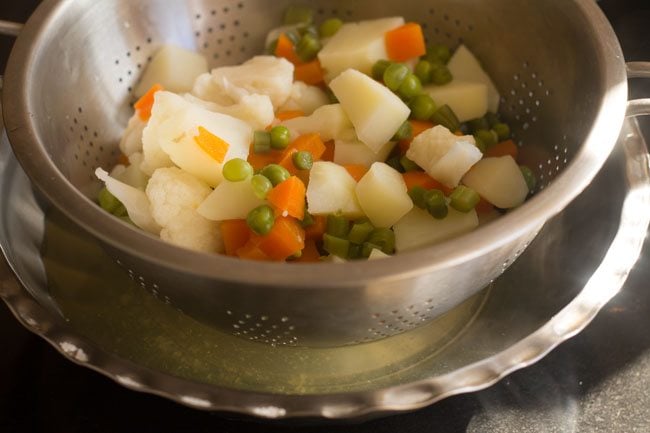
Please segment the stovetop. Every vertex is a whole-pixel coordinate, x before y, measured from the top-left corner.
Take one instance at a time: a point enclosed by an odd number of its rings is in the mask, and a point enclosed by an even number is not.
[[[41,339],[22,328],[0,301],[0,432],[146,432],[150,431],[233,432],[255,431],[274,432],[497,432],[650,432],[650,279],[650,245],[648,243],[639,262],[622,291],[584,332],[559,347],[539,363],[513,374],[485,391],[450,398],[420,411],[355,425],[306,426],[294,423],[282,424],[245,420],[228,415],[207,413],[189,409],[155,396],[141,394],[125,389],[99,374],[72,364]],[[599,2],[619,35],[627,60],[650,60],[650,40],[647,36],[650,20],[650,3],[645,0],[604,0]],[[23,22],[38,2],[33,0],[0,3],[0,18]],[[0,37],[0,70],[3,70],[12,42],[10,38]],[[632,97],[650,96],[650,83],[632,83]]]

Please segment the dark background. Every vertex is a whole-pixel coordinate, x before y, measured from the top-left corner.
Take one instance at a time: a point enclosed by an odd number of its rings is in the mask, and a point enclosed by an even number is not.
[[[450,398],[422,411],[349,426],[311,426],[257,422],[224,415],[199,412],[156,397],[126,390],[99,374],[72,364],[38,337],[24,330],[0,301],[0,432],[64,432],[68,433],[115,432],[258,432],[456,432],[650,432],[650,293],[647,289],[650,273],[646,266],[650,250],[646,247],[644,256],[623,291],[582,334],[559,347],[538,364],[513,374],[495,386],[482,392]],[[608,0],[599,2],[607,14],[621,40],[627,60],[650,60],[650,0]],[[0,18],[24,22],[38,2],[34,0],[4,1],[0,1]],[[0,71],[4,70],[13,39],[0,36]],[[643,83],[632,83],[632,96],[650,95],[650,85]]]

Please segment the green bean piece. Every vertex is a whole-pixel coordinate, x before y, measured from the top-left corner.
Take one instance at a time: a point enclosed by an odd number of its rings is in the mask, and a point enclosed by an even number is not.
[[[319,39],[311,34],[307,33],[300,40],[296,46],[295,51],[298,57],[304,62],[308,62],[316,58],[317,54],[321,50],[322,46]]]
[[[315,25],[310,25],[308,26],[300,27],[299,32],[301,36],[301,37],[306,35],[308,34],[318,39],[320,38],[319,32]]]
[[[445,218],[448,214],[448,208],[446,199],[443,192],[436,189],[432,189],[425,192],[423,196],[426,206],[427,211],[436,219],[440,220]]]
[[[408,192],[408,193],[414,204],[416,206],[421,209],[427,209],[427,204],[426,200],[425,195],[428,191],[426,189],[420,186],[413,186]]]
[[[488,129],[493,128],[496,124],[501,123],[501,122],[500,118],[498,114],[492,112],[488,112],[485,116],[485,118],[488,122],[490,127],[486,128],[480,128],[483,129]]]
[[[511,132],[510,128],[507,124],[503,123],[496,123],[492,128],[493,131],[497,134],[499,142],[501,142],[507,140],[511,137]]]
[[[350,229],[350,225],[348,220],[341,215],[331,214],[327,218],[327,224],[326,233],[337,238],[346,239],[349,233]]]
[[[376,245],[380,247],[381,251],[387,254],[393,254],[395,251],[395,236],[394,232],[390,229],[384,228],[376,228],[370,235],[367,242]]]
[[[315,219],[314,221],[313,215],[306,211],[305,212],[302,222],[301,220],[301,225],[304,229],[305,228],[309,227],[315,224]]]
[[[485,154],[487,150],[487,146],[488,147],[484,140],[477,136],[474,136],[475,141],[475,145],[481,152],[481,153]]]
[[[478,130],[474,135],[475,139],[480,139],[485,145],[487,149],[488,148],[498,143],[499,139],[497,133],[492,130]]]
[[[243,181],[253,175],[254,170],[250,163],[240,158],[235,158],[226,162],[223,167],[223,175],[225,179],[231,182],[238,182]]]
[[[413,74],[409,74],[405,79],[397,91],[397,95],[404,101],[409,101],[422,93],[422,85],[419,79]]]
[[[313,21],[314,16],[314,12],[311,8],[304,6],[297,5],[293,5],[288,7],[285,11],[284,16],[284,25],[293,25],[298,24],[311,25]]]
[[[528,187],[529,191],[532,193],[535,189],[537,185],[537,179],[535,175],[532,170],[528,167],[524,165],[520,165],[520,169]]]
[[[439,65],[433,68],[431,75],[431,80],[433,84],[440,86],[450,83],[453,79],[453,75],[447,66],[443,65]]]
[[[460,212],[467,213],[475,209],[480,201],[480,197],[478,193],[474,190],[463,185],[460,185],[454,190],[450,196],[450,206]]]
[[[310,170],[313,165],[313,158],[312,154],[308,151],[297,151],[292,156],[292,160],[295,167],[299,170]]]
[[[325,93],[327,94],[329,101],[330,104],[337,104],[340,102],[332,90],[328,87],[325,88]]]
[[[328,38],[334,36],[340,29],[344,24],[342,20],[338,18],[331,18],[326,20],[320,25],[319,32],[321,38]]]
[[[113,215],[122,219],[127,218],[129,218],[127,209],[126,208],[121,202],[120,205],[112,214],[114,214]]]
[[[414,74],[419,78],[422,85],[427,85],[431,83],[431,76],[433,69],[432,63],[426,60],[420,60],[416,65],[414,69]]]
[[[444,106],[439,107],[432,117],[431,120],[434,122],[447,128],[452,132],[457,132],[460,128],[460,122],[455,114],[451,108],[447,105],[442,105]]]
[[[254,135],[253,144],[253,149],[254,153],[258,154],[262,154],[267,153],[271,150],[271,134],[265,131],[255,131]]]
[[[270,144],[271,148],[278,150],[283,150],[287,148],[290,143],[291,139],[291,135],[289,130],[286,126],[279,125],[272,128],[270,134]]]
[[[416,96],[410,101],[409,106],[411,110],[411,118],[418,120],[429,120],[435,112],[437,108],[435,102],[429,95],[425,94],[421,94]]]
[[[126,214],[126,210],[124,206],[121,201],[114,196],[106,187],[100,190],[98,196],[98,200],[100,207],[109,213],[118,216]]]
[[[274,187],[281,183],[288,179],[290,175],[289,171],[285,168],[277,164],[270,164],[262,169],[261,174],[262,175],[269,179],[269,180]]]
[[[360,245],[364,243],[368,238],[375,228],[370,222],[366,221],[353,224],[348,235],[348,239],[354,244]]]
[[[404,170],[404,172],[410,172],[421,171],[421,168],[413,161],[404,155],[400,159],[400,163]]]
[[[485,117],[480,117],[482,118],[474,119],[468,122],[468,126],[471,132],[474,133],[481,130],[490,130],[491,126],[487,118]]]
[[[268,234],[272,229],[275,223],[275,218],[273,209],[267,205],[262,205],[249,212],[246,221],[250,229],[257,234],[263,236]]]
[[[323,249],[331,255],[346,259],[348,258],[349,254],[350,245],[350,241],[346,239],[340,238],[326,233],[323,236]]]
[[[371,75],[374,79],[378,81],[383,81],[385,73],[388,67],[394,63],[387,60],[379,60],[373,64]]]
[[[251,183],[253,190],[254,194],[260,199],[265,199],[273,187],[271,181],[265,176],[261,174],[255,174],[251,179]]]
[[[393,137],[393,141],[396,141],[407,140],[411,139],[413,135],[413,131],[412,126],[408,121],[405,121],[400,127]]]
[[[269,44],[266,49],[266,54],[269,55],[275,55],[277,49],[278,41],[277,39],[276,39]]]
[[[449,47],[441,44],[436,44],[428,47],[425,57],[428,60],[435,63],[440,63],[446,65],[452,57]]]
[[[355,260],[363,258],[362,255],[362,245],[351,243],[349,248],[348,255],[348,259],[353,260]]]
[[[404,169],[401,164],[400,159],[402,159],[398,156],[396,156],[389,158],[386,162],[387,166],[388,165],[397,171],[401,173],[404,173]]]
[[[382,251],[382,247],[378,245],[369,242],[365,242],[362,246],[361,253],[361,257],[366,259],[369,258],[372,253],[374,249]]]
[[[402,84],[411,73],[409,69],[406,65],[399,63],[392,63],[385,71],[383,77],[384,84],[393,92],[397,92]]]

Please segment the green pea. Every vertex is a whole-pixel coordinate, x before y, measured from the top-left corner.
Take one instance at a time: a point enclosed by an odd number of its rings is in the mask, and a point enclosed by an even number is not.
[[[411,117],[417,120],[429,120],[435,112],[437,108],[435,102],[430,96],[425,94],[421,94],[416,96],[410,101],[409,106],[411,110]]]
[[[406,65],[399,63],[394,63],[387,67],[384,73],[383,78],[384,83],[391,91],[396,92],[400,87],[405,80],[411,73],[409,69]]]
[[[422,92],[422,85],[419,79],[413,74],[409,73],[398,88],[397,93],[402,99],[407,101],[421,94]]]
[[[421,169],[416,163],[405,156],[400,157],[400,163],[402,166],[405,172],[410,172],[421,171]]]
[[[313,25],[309,25],[309,26],[300,27],[299,32],[301,36],[301,37],[306,35],[308,34],[318,39],[320,38],[319,32],[317,28]]]
[[[427,205],[425,197],[427,190],[420,186],[415,186],[409,190],[408,193],[414,204],[416,206],[421,209],[426,209]]]
[[[271,136],[269,132],[263,131],[255,131],[254,135],[253,144],[253,149],[254,153],[259,154],[268,153],[271,149]]]
[[[374,79],[379,81],[383,81],[385,73],[388,67],[392,65],[393,63],[387,60],[380,60],[375,62],[372,68],[371,74]]]
[[[474,190],[463,185],[460,185],[454,190],[450,196],[450,206],[460,212],[467,213],[473,210],[477,206],[480,201],[480,197],[478,193]]]
[[[287,25],[301,24],[308,25],[312,24],[314,16],[314,10],[310,8],[305,6],[295,5],[291,5],[285,10],[284,17],[284,24]]]
[[[500,118],[498,114],[492,112],[488,112],[485,116],[485,118],[489,124],[489,128],[483,128],[481,129],[486,129],[493,128],[496,124],[501,123],[501,122]]]
[[[270,164],[263,168],[260,174],[266,177],[274,187],[281,183],[290,178],[290,172],[285,168],[277,164]]]
[[[290,143],[291,139],[291,135],[289,130],[287,127],[280,125],[273,127],[270,133],[270,144],[271,148],[275,149],[280,150],[286,149]]]
[[[408,140],[412,138],[413,132],[412,125],[407,121],[405,121],[396,132],[393,138],[393,142],[394,141]]]
[[[476,139],[482,141],[487,148],[491,147],[499,142],[499,138],[496,132],[492,130],[478,130],[474,135]]]
[[[275,218],[273,209],[267,205],[262,205],[252,210],[248,215],[246,221],[250,229],[257,234],[263,236],[268,234],[272,229],[275,223]]]
[[[313,165],[313,158],[312,154],[308,151],[297,151],[292,156],[292,160],[295,167],[300,170],[310,170]]]
[[[401,164],[400,159],[402,159],[398,156],[393,156],[386,160],[386,164],[388,165],[397,171],[401,173],[404,173],[404,169]]]
[[[233,182],[238,182],[243,181],[253,175],[253,167],[246,161],[240,158],[235,158],[226,162],[223,167],[223,175],[226,180]]]
[[[251,183],[254,193],[257,197],[261,199],[265,199],[273,187],[272,182],[265,176],[260,174],[256,174],[251,179]]]
[[[328,38],[334,36],[340,29],[343,25],[343,21],[338,18],[331,18],[326,20],[320,25],[319,32],[321,38]]]
[[[510,128],[507,124],[503,123],[496,123],[492,128],[492,129],[497,135],[500,142],[503,141],[508,140],[511,136],[511,132]]]
[[[300,40],[296,46],[295,51],[297,55],[302,61],[307,62],[311,61],[316,57],[322,46],[318,38],[311,34],[307,33]]]
[[[528,167],[524,165],[520,165],[520,169],[528,187],[529,191],[532,193],[535,189],[537,185],[537,179],[535,175],[532,170]]]
[[[446,199],[443,192],[435,189],[425,191],[423,198],[426,204],[426,208],[429,213],[436,219],[440,220],[445,218],[448,214],[448,208]]]
[[[491,129],[491,125],[486,117],[480,117],[482,118],[474,119],[468,122],[468,126],[471,132],[475,133],[480,130],[487,130]]]
[[[433,69],[433,65],[429,61],[425,60],[420,60],[416,65],[414,69],[414,74],[419,78],[422,85],[426,85],[431,83],[431,74]]]
[[[431,81],[436,85],[441,86],[449,83],[453,80],[453,76],[451,72],[447,66],[443,65],[439,65],[432,70],[431,77]]]
[[[437,44],[429,47],[425,56],[426,59],[433,62],[438,62],[443,64],[447,64],[451,58],[451,53],[450,48],[446,46],[441,44]]]
[[[484,140],[477,136],[474,136],[475,141],[475,145],[484,155],[486,152],[488,147]]]

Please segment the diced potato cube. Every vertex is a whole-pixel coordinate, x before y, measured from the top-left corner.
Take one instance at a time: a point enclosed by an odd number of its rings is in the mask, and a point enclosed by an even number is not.
[[[429,85],[424,88],[424,92],[430,96],[435,101],[438,106],[447,105],[454,111],[460,122],[465,122],[482,117],[488,112],[488,87],[483,83],[455,80],[450,83],[442,86]]]
[[[462,181],[465,185],[475,190],[486,200],[498,208],[505,209],[513,208],[522,205],[529,193],[529,189],[520,168],[511,156],[506,156],[497,158],[485,158],[475,165],[464,177]]]
[[[441,220],[435,219],[427,212],[418,208],[414,208],[394,226],[396,245],[397,252],[407,251],[435,244],[458,236],[471,231],[478,227],[479,223],[477,213],[473,210],[468,213],[462,213],[450,207],[448,216]]]
[[[265,200],[259,199],[255,194],[250,179],[239,182],[232,182],[225,180],[219,184],[209,196],[202,202],[197,211],[200,215],[209,220],[216,221],[220,221],[240,219],[245,219],[252,210],[264,204]]]
[[[382,259],[389,258],[392,256],[388,254],[387,254],[380,250],[375,248],[373,248],[369,257],[368,260],[377,260]]]
[[[391,227],[413,208],[413,202],[408,194],[406,185],[401,174],[385,163],[379,162],[373,164],[367,174],[361,179],[356,187],[356,194],[362,209],[373,225],[386,228]]]
[[[376,61],[389,58],[385,46],[385,33],[403,25],[405,20],[401,17],[393,17],[354,23],[346,23],[341,28],[328,42],[326,46],[321,50],[318,56],[322,66],[326,72],[326,80],[330,81],[347,69],[355,69],[365,74],[370,75],[373,66]]]
[[[341,165],[362,165],[369,167],[376,162],[382,162],[386,160],[395,146],[395,142],[388,142],[381,148],[378,153],[373,152],[366,144],[360,141],[355,139],[351,140],[335,140],[334,162]]]
[[[488,109],[494,113],[498,112],[500,101],[500,97],[499,92],[493,81],[483,68],[480,62],[466,46],[461,45],[456,51],[448,63],[448,67],[455,79],[469,82],[482,83],[487,86],[488,96]]]
[[[358,138],[367,145],[376,153],[387,143],[391,140],[400,127],[410,116],[410,110],[404,102],[386,87],[358,71],[349,68],[330,83],[330,87],[340,102],[343,109],[347,114],[355,128]]]
[[[420,166],[432,177],[450,188],[458,186],[460,180],[470,168],[482,158],[482,153],[475,145],[475,139],[471,136],[458,137],[443,126],[437,126],[423,132],[414,139],[406,155],[410,159]]]
[[[169,45],[165,45],[157,51],[144,73],[140,82],[135,89],[135,94],[138,98],[142,96],[155,84],[160,84],[167,90],[177,93],[181,93],[188,92],[192,89],[195,79],[202,74],[208,72],[208,63],[205,57],[198,53],[174,46]]]
[[[351,175],[343,167],[334,163],[321,161],[314,164],[310,173],[310,177],[307,192],[308,211],[314,215],[326,215],[341,212],[344,217],[351,218],[359,218],[364,215],[356,196],[355,190],[357,183]]]
[[[329,104],[321,107],[315,110],[310,116],[294,118],[283,122],[282,125],[286,126],[291,132],[292,140],[301,135],[312,133],[318,133],[323,141],[328,141],[337,139],[348,138],[352,133],[353,126],[350,120],[340,104]]]

